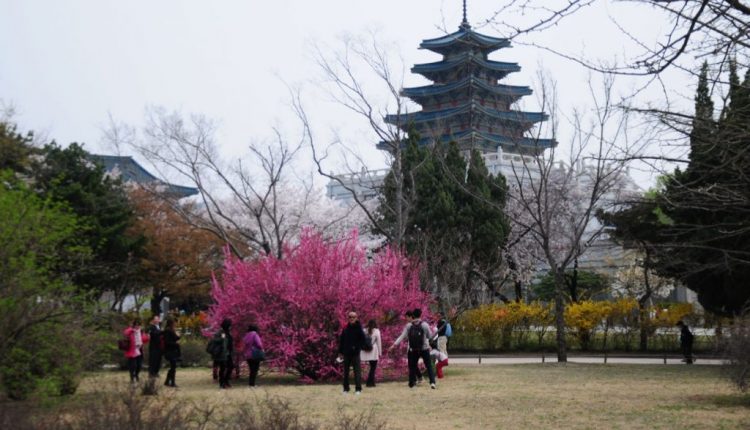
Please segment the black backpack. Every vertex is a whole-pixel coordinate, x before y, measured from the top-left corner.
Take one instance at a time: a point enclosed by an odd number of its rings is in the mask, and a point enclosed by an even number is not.
[[[414,323],[409,327],[408,336],[409,348],[410,350],[421,351],[423,347],[423,342],[425,334],[422,325],[421,321]]]
[[[220,338],[213,337],[208,343],[206,348],[206,352],[211,355],[213,359],[217,359],[221,353],[223,348],[222,341]]]
[[[372,337],[366,332],[368,331],[364,331],[364,340],[362,346],[362,350],[366,352],[369,352],[373,350],[373,344]]]

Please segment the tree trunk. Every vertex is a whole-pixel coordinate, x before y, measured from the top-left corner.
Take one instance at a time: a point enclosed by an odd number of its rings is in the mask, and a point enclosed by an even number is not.
[[[640,307],[640,335],[639,350],[645,352],[648,348],[648,342],[650,326],[650,321],[648,311],[645,307],[638,306]]]
[[[556,332],[557,358],[559,363],[567,363],[567,348],[565,334],[564,306],[565,290],[566,286],[564,276],[559,270],[554,270],[555,286],[555,310]]]

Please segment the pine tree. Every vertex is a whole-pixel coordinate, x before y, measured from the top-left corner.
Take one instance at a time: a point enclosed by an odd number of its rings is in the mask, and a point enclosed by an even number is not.
[[[420,145],[417,134],[411,134],[402,153],[402,167],[405,195],[410,196],[403,247],[411,255],[419,258],[424,262],[423,288],[432,290],[446,304],[445,300],[457,298],[465,303],[473,302],[474,285],[482,285],[493,295],[498,293],[502,254],[501,250],[509,231],[509,224],[503,212],[506,196],[505,178],[490,175],[480,154],[476,151],[465,157],[455,143],[439,144],[429,147]],[[392,172],[386,177],[380,212],[386,228],[396,228],[392,207],[396,206],[395,184],[396,178]]]
[[[625,242],[639,243],[654,256],[653,268],[660,275],[676,279],[698,294],[699,301],[706,309],[720,314],[731,315],[742,311],[750,302],[750,288],[746,287],[750,275],[750,152],[750,72],[746,73],[744,80],[739,82],[736,63],[730,65],[729,88],[729,99],[718,120],[713,121],[713,106],[708,89],[707,65],[702,68],[695,100],[695,116],[690,137],[690,161],[685,171],[678,169],[665,179],[663,188],[649,195],[644,201],[625,211],[610,215],[610,220],[617,226],[616,237]]]
[[[712,153],[713,140],[715,136],[716,123],[713,117],[714,113],[714,105],[709,92],[708,79],[708,65],[705,61],[702,66],[695,98],[695,113],[692,123],[693,127],[690,136],[690,159],[691,163],[698,164],[708,163]]]

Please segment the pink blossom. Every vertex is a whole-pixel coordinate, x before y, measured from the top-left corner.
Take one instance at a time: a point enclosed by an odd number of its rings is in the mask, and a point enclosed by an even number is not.
[[[296,371],[303,379],[316,381],[336,378],[341,375],[341,366],[335,362],[338,349],[338,337],[346,321],[347,311],[357,311],[364,326],[371,319],[375,319],[381,331],[384,346],[392,343],[404,327],[403,313],[418,306],[426,313],[432,302],[430,296],[420,290],[417,264],[397,251],[387,248],[368,258],[366,250],[358,243],[356,230],[339,242],[326,242],[320,233],[307,229],[302,234],[298,245],[285,249],[283,260],[270,256],[251,261],[241,261],[226,253],[222,280],[214,279],[212,293],[215,304],[211,307],[209,318],[213,327],[217,327],[224,318],[232,319],[234,339],[240,339],[250,322],[258,325],[266,350],[269,365],[281,372]],[[405,370],[405,352],[400,350],[391,356],[383,355],[379,366],[388,375],[402,375]]]

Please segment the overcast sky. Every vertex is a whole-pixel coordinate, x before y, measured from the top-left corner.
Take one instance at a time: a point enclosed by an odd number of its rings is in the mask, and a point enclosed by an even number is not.
[[[461,21],[461,0],[276,0],[270,1],[140,0],[118,1],[92,0],[0,0],[0,100],[17,108],[16,120],[23,130],[38,130],[61,143],[84,142],[91,151],[103,152],[98,143],[109,113],[117,120],[135,124],[141,123],[145,107],[154,105],[184,112],[199,112],[219,121],[219,139],[227,154],[239,153],[249,141],[267,138],[274,124],[293,131],[296,127],[285,83],[301,86],[322,142],[331,139],[332,130],[340,130],[349,145],[363,151],[374,168],[383,166],[372,148],[377,140],[357,118],[345,115],[309,83],[320,74],[309,52],[313,43],[335,47],[337,38],[347,34],[357,36],[374,30],[409,67],[415,63],[437,61],[440,56],[417,49],[421,40],[441,36],[443,26],[453,32]],[[643,8],[603,1],[560,26],[536,36],[536,41],[573,53],[609,61],[634,49],[609,20],[613,15],[647,38],[665,30],[661,17]],[[530,85],[541,66],[553,73],[558,83],[561,107],[564,111],[585,102],[589,73],[572,63],[535,48],[517,45],[494,54],[493,59],[520,63],[522,71],[513,75],[507,83]],[[689,109],[695,83],[684,75],[668,76],[670,95]],[[494,12],[497,1],[469,0],[469,20],[476,28]],[[644,105],[663,97],[656,90],[641,95]],[[409,75],[404,79],[407,86],[426,84],[420,76]],[[618,92],[627,93],[636,83],[622,80]],[[504,36],[487,25],[479,30],[491,36]],[[504,17],[522,22],[530,17]]]

